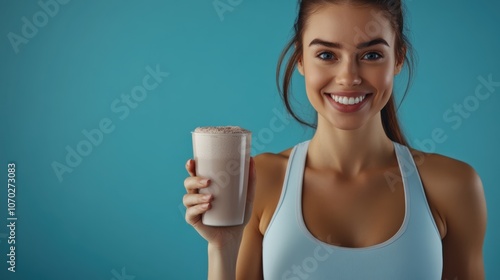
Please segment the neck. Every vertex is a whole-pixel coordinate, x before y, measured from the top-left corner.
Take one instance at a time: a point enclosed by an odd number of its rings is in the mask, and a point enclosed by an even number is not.
[[[307,161],[307,166],[316,169],[323,169],[334,170],[347,175],[355,175],[370,167],[385,165],[389,163],[393,160],[394,147],[392,142],[385,133],[381,121],[380,114],[378,114],[362,127],[354,130],[342,130],[334,127],[327,121],[318,116],[318,127],[309,145]]]

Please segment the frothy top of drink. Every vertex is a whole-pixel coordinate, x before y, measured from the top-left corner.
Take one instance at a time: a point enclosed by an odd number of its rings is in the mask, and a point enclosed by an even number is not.
[[[220,134],[240,134],[251,133],[250,131],[245,129],[238,126],[207,126],[205,127],[198,127],[193,131],[196,133],[201,133]]]

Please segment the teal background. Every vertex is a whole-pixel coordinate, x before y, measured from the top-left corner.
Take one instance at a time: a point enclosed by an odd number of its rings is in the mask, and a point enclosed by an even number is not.
[[[292,122],[284,122],[281,130],[270,131],[270,121],[284,111],[275,86],[275,68],[278,56],[289,37],[295,16],[296,1],[230,1],[237,4],[219,18],[212,1],[75,1],[69,1],[25,44],[21,44],[17,54],[8,39],[9,31],[20,35],[24,16],[31,21],[34,14],[42,10],[36,1],[2,1],[0,5],[0,119],[0,186],[0,279],[133,279],[205,279],[207,266],[206,242],[184,222],[182,200],[185,161],[192,156],[190,132],[195,126],[236,124],[252,130],[259,146],[254,146],[253,155],[267,151],[278,152],[310,137],[312,132]],[[416,79],[400,111],[405,130],[415,148],[430,150],[468,162],[477,170],[483,181],[488,207],[488,228],[484,248],[487,279],[500,279],[498,265],[500,242],[500,193],[495,173],[500,151],[500,127],[497,122],[500,93],[500,86],[454,129],[442,116],[446,111],[471,96],[479,84],[478,77],[492,75],[494,81],[500,81],[499,59],[500,41],[500,4],[496,1],[407,1],[411,37],[419,58]],[[109,118],[114,128],[70,173],[64,173],[60,182],[52,167],[53,162],[65,163],[67,145],[74,149],[86,139],[81,130],[95,130],[104,118]],[[16,273],[7,273],[7,165],[15,161],[17,183],[16,204]],[[121,94],[129,94],[148,74],[147,65],[154,69],[158,66],[168,76],[126,115],[110,108],[114,101],[120,103]],[[447,135],[446,141],[429,148],[416,145],[440,128]],[[293,82],[298,103],[307,104],[301,78],[298,74]],[[310,110],[303,109],[303,117],[311,116]]]

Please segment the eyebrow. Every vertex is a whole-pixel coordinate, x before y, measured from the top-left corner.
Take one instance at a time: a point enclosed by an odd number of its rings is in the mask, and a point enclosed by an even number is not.
[[[377,38],[370,41],[359,43],[356,47],[357,49],[361,49],[376,45],[381,44],[385,45],[389,47],[389,45],[386,40],[385,40],[381,38]],[[309,46],[316,45],[321,45],[326,47],[333,48],[342,49],[342,44],[334,42],[329,42],[321,39],[315,38],[317,39],[312,40]]]

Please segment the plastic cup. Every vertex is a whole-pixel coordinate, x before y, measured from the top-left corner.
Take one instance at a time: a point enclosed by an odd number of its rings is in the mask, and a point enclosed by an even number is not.
[[[203,224],[211,226],[230,226],[241,225],[244,221],[249,172],[249,164],[251,145],[251,132],[237,127],[207,127],[197,128],[192,134],[194,159],[196,163],[196,174],[201,177],[208,178],[212,181],[207,188],[200,189],[200,193],[205,194],[209,193],[213,195],[214,199],[211,203],[212,207],[202,215],[202,220]]]

